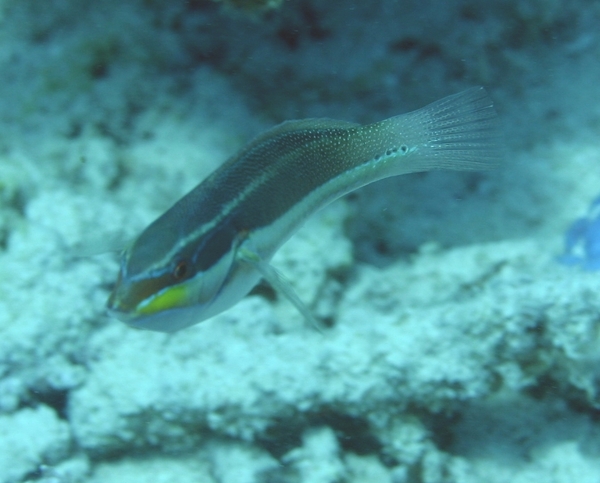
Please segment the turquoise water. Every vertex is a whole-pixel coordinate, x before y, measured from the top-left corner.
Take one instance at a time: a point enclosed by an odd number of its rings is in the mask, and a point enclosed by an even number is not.
[[[566,230],[600,193],[597,86],[600,80],[597,26],[600,11],[594,2],[500,1],[485,5],[467,1],[433,6],[387,0],[363,2],[287,1],[279,9],[249,12],[207,1],[143,1],[5,0],[0,5],[0,395],[0,482],[359,483],[600,482],[600,437],[597,419],[599,273],[556,263]],[[321,333],[307,326],[291,304],[265,283],[228,311],[174,335],[139,331],[105,316],[105,303],[118,271],[118,249],[257,134],[284,120],[318,116],[368,123],[406,112],[474,85],[483,85],[493,99],[502,123],[504,160],[498,169],[484,172],[412,174],[372,184],[319,211],[278,253],[273,262],[327,329]]]

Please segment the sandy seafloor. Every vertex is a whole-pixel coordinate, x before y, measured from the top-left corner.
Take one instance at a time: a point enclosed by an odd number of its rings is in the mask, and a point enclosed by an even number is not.
[[[199,0],[6,0],[1,3],[0,54],[0,483],[33,482],[152,483],[455,483],[600,483],[600,273],[557,263],[566,229],[600,192],[600,10],[598,2],[535,0],[431,2],[298,0],[265,14],[249,14]],[[316,315],[331,325],[323,334],[307,327],[293,308],[264,284],[226,313],[172,335],[134,330],[104,315],[104,304],[117,273],[117,246],[132,237],[258,132],[284,119],[325,116],[367,123],[410,110],[472,85],[484,85],[496,103],[504,131],[505,159],[499,169],[483,173],[427,173],[387,180],[365,188],[318,213],[281,249],[274,261]]]

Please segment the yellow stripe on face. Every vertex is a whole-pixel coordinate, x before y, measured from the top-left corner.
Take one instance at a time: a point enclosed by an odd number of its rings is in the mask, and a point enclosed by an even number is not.
[[[140,303],[136,311],[138,315],[152,315],[164,311],[185,306],[189,304],[189,291],[188,286],[184,283],[172,286],[171,286],[164,289]]]

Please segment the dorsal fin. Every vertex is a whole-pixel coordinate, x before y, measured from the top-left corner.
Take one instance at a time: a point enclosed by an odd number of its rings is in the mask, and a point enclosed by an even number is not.
[[[248,146],[250,148],[254,145],[263,142],[269,138],[294,131],[316,129],[314,130],[325,129],[348,129],[357,127],[361,124],[327,118],[309,118],[307,119],[285,121],[264,132],[256,137]]]

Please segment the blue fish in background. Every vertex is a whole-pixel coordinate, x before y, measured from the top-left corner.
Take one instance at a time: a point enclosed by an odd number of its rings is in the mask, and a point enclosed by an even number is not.
[[[581,218],[574,221],[565,234],[565,251],[562,255],[558,257],[558,261],[566,265],[580,265],[586,270],[593,271],[600,270],[600,195],[592,201],[589,208],[587,217]]]

